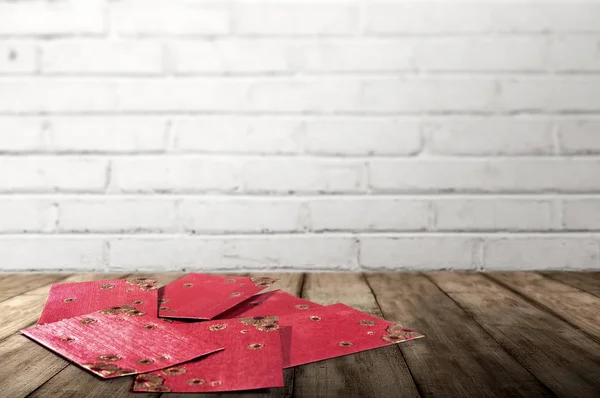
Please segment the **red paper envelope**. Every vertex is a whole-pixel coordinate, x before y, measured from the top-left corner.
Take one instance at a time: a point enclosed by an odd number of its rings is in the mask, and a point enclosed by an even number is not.
[[[159,289],[159,317],[198,319],[207,320],[215,317],[264,289],[277,280],[265,277],[254,277],[222,276],[191,273]]]
[[[152,371],[176,365],[222,349],[222,346],[210,341],[208,332],[191,335],[183,333],[176,327],[155,317],[147,315],[142,311],[131,306],[120,306],[104,310],[22,330],[22,333],[39,343],[103,378],[110,378]]]
[[[289,315],[300,312],[322,307],[321,305],[297,297],[280,290],[277,290],[256,295],[245,301],[233,308],[219,315],[216,319],[225,319],[241,317],[268,316],[273,315]]]
[[[260,320],[245,318],[205,322],[184,325],[173,323],[193,335],[210,333],[213,341],[226,348],[222,351],[194,361],[152,373],[139,375],[134,382],[133,391],[157,392],[209,392],[246,390],[284,386],[282,370],[282,357],[279,330],[276,317],[262,317]]]
[[[129,278],[131,279],[108,280],[74,283],[56,284],[52,285],[49,296],[38,323],[42,324],[54,322],[63,319],[86,314],[106,308],[122,305],[132,305],[144,312],[156,316],[157,308],[157,280],[152,278]]]
[[[419,338],[424,336],[416,331],[364,313],[342,304],[337,304],[287,316],[282,316],[278,319],[282,329],[283,367],[285,368],[359,352]]]

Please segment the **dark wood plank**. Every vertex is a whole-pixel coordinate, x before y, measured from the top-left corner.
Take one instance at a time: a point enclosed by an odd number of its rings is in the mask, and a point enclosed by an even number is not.
[[[68,362],[50,351],[19,334],[14,334],[0,342],[0,376],[0,395],[4,397],[19,398],[24,397],[35,388],[53,376],[62,369],[67,366]]]
[[[74,365],[67,366],[30,395],[30,397],[52,397],[71,396],[72,392],[77,392],[85,384],[86,397],[110,397],[114,398],[125,397],[155,397],[161,394],[155,394],[135,393],[130,391],[134,377],[122,377],[108,381],[100,379]],[[256,398],[261,397],[286,397],[291,396],[291,389],[293,385],[293,370],[287,370],[284,374],[286,382],[286,388],[276,389],[269,389],[229,394],[181,394],[171,393],[164,396],[171,398],[181,397],[188,398],[198,396],[224,397],[235,396],[240,396]],[[299,294],[302,284],[303,274],[279,274],[280,281],[271,288],[280,288],[292,294]],[[179,278],[185,274],[142,274],[138,276],[157,277],[161,285],[168,283]]]
[[[537,379],[499,345],[480,325],[434,284],[422,275],[402,273],[393,274],[368,274],[367,279],[386,317],[421,331],[427,336],[410,344],[399,344],[420,392],[426,397],[451,396],[488,397],[494,396],[501,397],[514,396],[529,397],[552,396],[551,392]]]
[[[541,309],[514,293],[479,274],[467,273],[443,272],[445,273],[428,273],[427,277],[431,279],[465,310],[513,356],[558,396],[600,397],[600,345],[583,333],[548,312]]]
[[[0,290],[2,297],[9,298],[25,293],[41,286],[53,283],[66,278],[70,276],[70,274],[41,274],[35,273],[31,274],[27,273],[28,274],[13,274],[3,275],[0,281]]]
[[[296,376],[294,386],[294,395],[300,397],[415,397],[419,395],[406,364],[397,346],[389,346],[378,349],[301,366],[296,368]],[[306,275],[302,297],[323,304],[342,302],[355,308],[377,316],[383,316],[361,274],[315,273]]]
[[[600,298],[578,289],[535,273],[525,272],[498,272],[485,275],[506,287],[518,293],[560,317],[564,320],[581,329],[600,342]]]
[[[553,272],[542,272],[541,274],[548,278],[561,282],[594,295],[600,297],[600,272],[561,272],[555,271]]]

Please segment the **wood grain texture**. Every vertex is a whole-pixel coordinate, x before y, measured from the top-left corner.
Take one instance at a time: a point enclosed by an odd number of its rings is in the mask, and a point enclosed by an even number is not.
[[[53,283],[71,276],[67,274],[10,274],[6,275],[3,275],[0,281],[0,285],[2,286],[0,302],[4,296],[5,299],[19,295],[30,291],[41,286]]]
[[[411,344],[399,344],[419,389],[423,396],[434,397],[442,396],[497,397],[516,396],[529,397],[552,396],[551,392],[498,344],[488,333],[451,299],[424,276],[416,274],[367,274],[367,279],[376,296],[386,318],[397,321],[424,333],[426,337]]]
[[[600,397],[600,345],[583,333],[575,329],[558,318],[510,291],[479,274],[443,272],[445,273],[430,273],[426,276],[431,279],[468,313],[514,357],[534,375],[559,396]]]
[[[297,367],[294,388],[295,395],[301,397],[415,397],[419,395],[406,364],[397,346],[394,345]],[[302,297],[325,305],[341,302],[360,310],[381,317],[381,312],[369,288],[361,274],[320,273],[306,275]],[[416,342],[408,342],[402,344],[419,344]]]
[[[538,304],[548,311],[553,313],[575,326],[581,329],[600,342],[600,298],[571,286],[556,281],[535,273],[510,273],[501,272],[488,274],[489,278],[498,282]]]
[[[282,280],[268,289],[280,289],[325,305],[342,302],[365,312],[413,327],[427,335],[423,339],[289,369],[284,372],[286,388],[216,394],[165,394],[163,398],[212,397],[309,397],[480,396],[600,396],[599,297],[595,295],[600,273],[524,273],[477,274],[445,273],[421,274],[351,274],[325,273],[304,275],[296,273],[278,275]],[[0,274],[0,292],[5,281],[15,291],[20,283],[28,289],[0,303],[0,359],[4,366],[0,368],[0,397],[157,397],[161,394],[130,393],[132,377],[102,380],[63,359],[16,332],[36,321],[52,283],[118,278],[126,275],[62,275],[56,281],[33,276],[33,281]],[[182,274],[162,274],[158,277],[160,285],[179,278]],[[256,276],[276,276],[271,273]]]
[[[546,277],[566,284],[594,295],[600,298],[600,272],[559,272],[542,272],[541,274]]]

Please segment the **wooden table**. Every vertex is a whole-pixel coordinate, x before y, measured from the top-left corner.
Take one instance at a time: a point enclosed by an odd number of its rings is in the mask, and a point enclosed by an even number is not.
[[[208,396],[281,397],[417,397],[464,396],[468,397],[511,396],[535,397],[539,396],[600,397],[600,273],[443,273],[405,273],[365,274],[314,273],[310,274],[280,274],[281,280],[275,287],[322,304],[343,302],[360,310],[411,326],[426,334],[427,338],[285,370],[286,388],[231,394],[204,394]],[[0,275],[0,396],[8,398],[26,397],[157,397],[162,394],[129,393],[132,378],[126,377],[103,381],[71,364],[19,334],[17,330],[34,324],[43,307],[50,284],[122,277],[127,275],[87,274],[72,275],[54,274]],[[159,282],[166,283],[177,278],[181,274],[158,274]],[[163,394],[164,397],[191,397],[203,394]]]

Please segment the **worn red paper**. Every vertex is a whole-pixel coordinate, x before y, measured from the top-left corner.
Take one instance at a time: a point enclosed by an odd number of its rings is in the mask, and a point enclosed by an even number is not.
[[[274,291],[258,294],[232,308],[216,317],[216,319],[223,319],[243,317],[282,315],[289,315],[300,312],[322,307],[321,305],[302,299],[280,290],[274,290]]]
[[[208,332],[212,341],[226,348],[222,351],[184,364],[151,373],[138,375],[134,383],[133,391],[158,392],[209,392],[247,390],[274,387],[282,387],[284,383],[282,372],[282,357],[279,330],[276,317],[261,317],[260,319],[244,318],[186,324],[173,324],[192,335],[204,335]]]
[[[211,319],[231,308],[274,283],[275,279],[264,277],[221,276],[191,273],[159,289],[159,317],[198,319],[206,320]]]
[[[209,332],[198,332],[193,335],[187,334],[172,325],[131,306],[127,305],[112,308],[30,328],[20,331],[30,338],[103,378],[110,378],[152,371],[171,366],[220,350],[224,347],[213,342],[207,336]]]
[[[409,328],[369,315],[342,304],[336,304],[300,313],[280,317],[279,322],[282,328],[283,368],[295,366],[345,355],[424,337],[423,335]]]
[[[142,311],[156,316],[157,309],[157,280],[152,278],[129,278],[131,279],[108,280],[74,283],[55,284],[51,286],[49,296],[40,318],[38,324],[49,323],[79,315],[87,314],[102,309],[122,305],[130,305],[134,306]]]

